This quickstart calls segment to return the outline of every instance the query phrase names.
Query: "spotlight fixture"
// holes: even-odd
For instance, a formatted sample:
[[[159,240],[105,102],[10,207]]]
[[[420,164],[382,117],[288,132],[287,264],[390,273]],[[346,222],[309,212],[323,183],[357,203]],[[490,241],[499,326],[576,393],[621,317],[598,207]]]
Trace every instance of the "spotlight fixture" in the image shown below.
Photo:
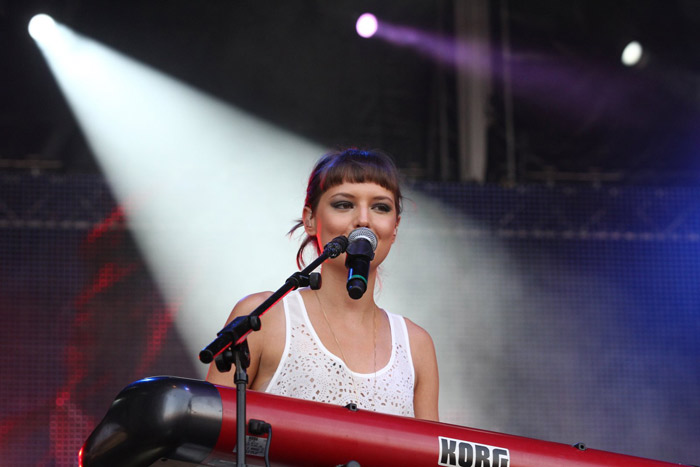
[[[640,43],[636,41],[632,41],[625,47],[622,53],[621,59],[622,63],[626,66],[631,67],[635,66],[639,64],[643,56],[643,48]]]
[[[356,23],[356,30],[359,35],[364,38],[369,38],[373,36],[377,31],[378,27],[378,23],[377,19],[373,14],[369,13],[363,13],[358,19]]]
[[[52,17],[45,14],[37,14],[29,21],[28,28],[28,32],[33,39],[39,43],[44,42],[51,38],[56,32],[56,24]]]

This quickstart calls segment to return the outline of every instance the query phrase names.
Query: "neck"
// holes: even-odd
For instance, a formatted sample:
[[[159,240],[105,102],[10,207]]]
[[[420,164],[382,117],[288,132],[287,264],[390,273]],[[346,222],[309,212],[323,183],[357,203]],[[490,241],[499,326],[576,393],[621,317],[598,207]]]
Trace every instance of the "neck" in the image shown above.
[[[347,270],[344,266],[336,264],[331,264],[323,267],[321,272],[322,280],[322,285],[321,289],[317,291],[327,309],[328,314],[334,314],[338,315],[347,314],[355,316],[359,314],[372,316],[376,307],[374,300],[374,293],[375,271],[371,270],[368,279],[367,289],[361,298],[356,300],[351,298],[348,294],[346,287],[347,281]]]

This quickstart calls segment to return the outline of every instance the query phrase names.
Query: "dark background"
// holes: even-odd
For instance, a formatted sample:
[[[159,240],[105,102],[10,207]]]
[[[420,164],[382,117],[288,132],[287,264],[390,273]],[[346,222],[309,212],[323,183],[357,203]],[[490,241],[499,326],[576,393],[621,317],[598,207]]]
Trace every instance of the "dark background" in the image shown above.
[[[438,120],[436,107],[439,96],[455,102],[454,72],[426,56],[379,40],[361,40],[353,29],[359,13],[370,10],[386,21],[448,36],[454,32],[454,3],[446,0],[389,2],[345,1],[256,2],[220,0],[205,1],[15,1],[0,2],[2,40],[1,137],[0,157],[5,167],[30,158],[54,161],[58,171],[87,172],[95,170],[91,157],[42,58],[25,27],[36,12],[46,12],[73,29],[283,127],[326,145],[352,144],[382,147],[394,155],[407,174],[420,179],[453,178],[458,171],[441,172],[436,160]],[[611,181],[617,183],[695,184],[698,180],[696,125],[700,95],[698,79],[700,3],[692,0],[600,1],[575,0],[570,2],[493,0],[489,3],[494,77],[489,109],[488,181],[499,182],[506,180],[504,71],[510,69],[517,169],[515,182],[580,181]],[[626,68],[620,62],[621,50],[633,38],[644,45],[649,55],[644,67]],[[456,168],[456,106],[448,104],[449,164]],[[504,56],[505,37],[511,53]]]

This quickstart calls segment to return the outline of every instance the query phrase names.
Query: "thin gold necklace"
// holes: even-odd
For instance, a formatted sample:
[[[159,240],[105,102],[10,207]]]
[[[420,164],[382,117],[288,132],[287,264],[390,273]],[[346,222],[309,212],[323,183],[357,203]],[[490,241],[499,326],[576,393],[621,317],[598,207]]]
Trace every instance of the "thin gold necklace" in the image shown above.
[[[359,395],[353,372],[349,367],[348,361],[327,317],[326,313],[319,296],[317,292],[313,292],[318,302],[326,323],[337,346],[340,351],[341,357],[342,360],[351,377],[352,383],[356,398],[356,402],[359,407]],[[373,411],[375,408],[375,403],[374,399],[376,395],[376,374],[377,370],[376,359],[376,350],[377,334],[376,313],[377,308],[376,304],[373,310],[373,347],[374,359],[373,366],[374,370],[373,385],[373,393],[372,397],[369,401]]]

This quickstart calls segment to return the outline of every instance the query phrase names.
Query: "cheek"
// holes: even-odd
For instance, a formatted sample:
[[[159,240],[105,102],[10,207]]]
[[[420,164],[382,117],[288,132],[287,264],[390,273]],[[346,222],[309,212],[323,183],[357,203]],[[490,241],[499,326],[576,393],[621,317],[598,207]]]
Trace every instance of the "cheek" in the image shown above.
[[[396,232],[397,226],[393,219],[391,220],[376,226],[378,232],[376,232],[380,239],[380,243],[377,249],[378,250],[382,249],[381,253],[385,256],[387,255],[389,250],[393,244],[396,238]]]
[[[383,219],[383,221],[376,224],[376,227],[378,231],[377,233],[380,237],[380,238],[393,241],[394,237],[396,236],[397,230],[397,224],[394,218],[388,219]]]
[[[345,234],[344,230],[339,230],[337,226],[327,220],[321,220],[319,219],[316,225],[316,237],[319,244],[320,248],[322,248],[329,242],[338,236]]]
[[[322,236],[327,236],[331,239],[336,237],[336,236],[345,234],[348,227],[348,221],[340,216],[324,216],[317,219],[317,233]]]

